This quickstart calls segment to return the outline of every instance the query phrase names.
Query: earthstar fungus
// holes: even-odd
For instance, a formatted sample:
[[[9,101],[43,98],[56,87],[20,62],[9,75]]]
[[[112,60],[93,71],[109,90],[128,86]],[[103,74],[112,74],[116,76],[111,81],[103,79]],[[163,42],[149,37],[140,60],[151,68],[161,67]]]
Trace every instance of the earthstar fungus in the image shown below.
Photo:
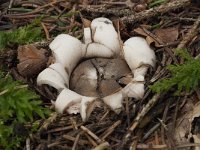
[[[122,102],[125,97],[132,97],[136,99],[140,99],[143,97],[145,90],[144,92],[145,75],[147,71],[149,66],[154,67],[155,63],[155,54],[144,39],[140,37],[133,37],[129,39],[124,43],[123,48],[123,52],[121,52],[120,43],[118,35],[113,25],[112,21],[106,18],[101,17],[95,19],[91,22],[91,26],[84,29],[84,43],[72,36],[65,34],[58,35],[52,42],[49,46],[52,51],[52,54],[55,59],[55,63],[51,65],[39,74],[37,80],[37,85],[47,84],[57,89],[59,94],[55,102],[55,106],[56,110],[60,113],[68,112],[70,114],[75,114],[80,113],[83,121],[87,120],[89,116],[87,113],[87,105],[100,97],[93,96],[95,97],[85,96],[81,95],[69,89],[70,85],[69,80],[73,70],[82,59],[89,58],[116,58],[123,57],[131,70],[132,74],[132,78],[131,82],[124,87],[112,94],[101,98],[105,104],[109,106],[116,114],[120,113],[122,106]],[[85,76],[93,81],[97,79],[95,71],[90,69],[85,69]],[[123,53],[123,56],[119,55]]]

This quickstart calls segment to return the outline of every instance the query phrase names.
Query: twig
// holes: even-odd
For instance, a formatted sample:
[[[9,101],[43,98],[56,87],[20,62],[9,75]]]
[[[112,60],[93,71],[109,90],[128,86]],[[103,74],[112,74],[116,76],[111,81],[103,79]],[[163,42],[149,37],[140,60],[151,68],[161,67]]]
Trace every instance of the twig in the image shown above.
[[[57,0],[52,2],[51,2],[42,6],[35,9],[34,11],[26,13],[14,14],[6,15],[3,17],[14,16],[24,16],[31,15],[41,12],[43,9],[44,8],[51,6],[57,3],[63,2],[66,0]]]
[[[138,144],[137,149],[166,149],[167,147],[167,145],[150,145],[142,144]],[[190,144],[185,144],[177,145],[178,150],[179,149],[182,149],[188,147],[193,147],[197,146],[200,147],[200,144],[194,143],[195,144],[192,143]]]
[[[109,114],[110,110],[107,110],[101,118],[100,117],[99,123],[103,121],[107,116]]]
[[[47,145],[48,148],[50,148],[60,144],[62,142],[60,141],[55,141],[55,142]]]
[[[70,118],[70,123],[71,123],[74,130],[78,130],[78,126],[75,120],[71,117]]]
[[[83,126],[81,126],[81,129],[91,136],[93,138],[99,143],[103,142],[102,141],[100,138],[87,128]]]
[[[179,97],[177,101],[176,99],[176,105],[175,103],[176,107],[175,105],[175,110],[173,118],[171,132],[174,133],[175,132],[176,122],[179,109],[179,103],[180,99]]]
[[[73,126],[71,124],[70,126],[57,128],[53,129],[47,131],[47,133],[58,132],[68,130],[73,129]]]
[[[134,139],[133,140],[133,141],[130,146],[129,150],[136,150],[139,139],[138,137]]]
[[[181,49],[185,47],[198,33],[198,28],[200,24],[200,15],[197,20],[195,22],[192,27],[188,32],[183,38],[183,39],[177,47],[177,49]]]
[[[10,0],[10,2],[8,8],[9,9],[13,8],[12,7],[13,3],[14,0]]]
[[[170,100],[168,101],[163,114],[162,121],[165,122],[166,122],[168,112],[171,101]],[[165,131],[163,126],[161,126],[161,139],[163,144],[167,143],[165,141]]]
[[[127,117],[127,123],[129,127],[130,125],[130,117],[129,104],[129,98],[125,98],[125,104],[126,104],[125,106],[126,110],[125,108],[126,112],[125,110]]]
[[[72,150],[75,150],[79,140],[80,136],[80,134],[78,134],[75,139],[75,141],[73,145]]]
[[[133,14],[131,13],[133,12],[128,9],[115,9],[117,8],[113,9],[109,9],[104,5],[98,8],[94,7],[93,7],[89,5],[90,6],[83,6],[80,11],[82,12],[80,13],[88,12],[86,13],[91,13],[95,14],[96,13],[98,15],[105,14],[110,15],[114,15],[120,17],[129,15]]]
[[[34,15],[28,15],[24,16],[26,15],[22,16],[17,16],[9,15],[5,15],[2,17],[13,19],[18,19],[31,18],[36,18],[42,15],[36,14]]]
[[[49,126],[49,125],[55,121],[57,119],[58,115],[56,112],[54,113],[52,113],[51,116],[47,119],[45,121],[41,127],[40,126],[39,132],[40,132],[45,129],[46,130]]]
[[[167,132],[165,132],[170,145],[168,147],[169,149],[176,150],[177,148],[174,142],[174,138],[172,137],[174,137],[171,133],[170,131],[169,133],[167,126],[163,121],[158,118],[158,119],[163,127],[166,131]]]
[[[30,144],[30,140],[29,136],[26,140],[26,150],[31,150]]]
[[[71,141],[75,142],[74,141],[77,139],[73,137],[68,135],[63,135],[63,138],[67,140]],[[80,140],[82,139],[78,140],[78,144],[83,145],[89,144],[88,143],[88,141],[84,140]]]
[[[137,149],[164,149],[168,147],[165,145],[150,145],[142,144],[138,144],[137,147]]]
[[[93,149],[91,150],[103,150],[109,147],[110,146],[108,142],[103,142],[105,143],[102,143]]]
[[[143,142],[154,132],[159,128],[161,124],[159,123],[158,123],[154,126],[143,136],[142,141]]]
[[[188,6],[190,4],[190,0],[175,0],[177,1],[173,1],[166,4],[161,5],[157,7],[146,10],[139,13],[134,14],[136,15],[126,16],[120,19],[126,24],[130,24],[129,23],[133,24],[135,22],[145,19],[155,16],[159,14],[160,14],[173,10],[184,7]]]
[[[160,97],[160,95],[158,94],[154,95],[153,97],[146,105],[136,117],[133,122],[131,126],[128,131],[129,132],[125,135],[124,139],[123,144],[124,146],[128,141],[131,136],[132,133],[136,128],[139,124],[140,122],[150,109],[156,104]]]
[[[45,32],[46,38],[48,40],[50,40],[50,37],[49,32],[47,28],[44,23],[41,23],[42,26]]]
[[[85,135],[91,144],[95,147],[97,146],[97,143],[87,134],[85,134]]]
[[[188,144],[184,144],[178,145],[177,146],[178,149],[182,149],[188,147],[200,147],[200,144],[198,143],[192,143]]]
[[[111,126],[102,134],[102,138],[101,139],[103,140],[109,136],[114,130],[117,126],[121,124],[121,122],[123,121],[119,120],[116,122]]]

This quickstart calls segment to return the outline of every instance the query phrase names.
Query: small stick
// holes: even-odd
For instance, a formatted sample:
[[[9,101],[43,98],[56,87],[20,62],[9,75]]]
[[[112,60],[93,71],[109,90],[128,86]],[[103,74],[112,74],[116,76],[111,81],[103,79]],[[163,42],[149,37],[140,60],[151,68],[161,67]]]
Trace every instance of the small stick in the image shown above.
[[[106,118],[107,115],[109,114],[110,110],[107,110],[104,114],[99,121],[99,123]]]
[[[165,107],[163,115],[162,120],[164,123],[166,121],[169,108],[171,102],[170,99],[167,103],[166,107]],[[161,126],[161,136],[162,144],[163,144],[167,143],[165,141],[165,131],[163,126]]]
[[[188,32],[183,38],[183,39],[179,44],[177,47],[177,49],[181,49],[185,47],[198,33],[198,28],[200,24],[200,15],[198,18],[194,23],[192,27]]]
[[[75,139],[75,141],[73,145],[72,150],[75,150],[79,140],[80,136],[80,134],[78,134]]]
[[[104,142],[102,143],[93,149],[91,150],[103,150],[109,147],[110,146],[108,142]]]
[[[42,15],[35,14],[37,15],[33,15],[19,16],[9,15],[5,15],[2,17],[13,19],[18,19],[31,18],[36,18]]]
[[[69,126],[63,127],[52,129],[47,131],[47,133],[58,132],[67,130],[72,129],[73,129],[73,126],[71,125]]]
[[[125,98],[125,105],[127,118],[127,123],[129,127],[130,125],[130,117],[129,104],[129,98],[127,98],[129,97]]]
[[[121,124],[121,122],[123,121],[119,120],[117,121],[111,126],[102,134],[102,138],[101,139],[103,140],[109,136],[114,130],[117,126]]]
[[[137,149],[163,149],[167,148],[167,145],[163,144],[165,145],[150,145],[142,144],[138,144],[137,147]]]
[[[47,133],[47,143],[51,143],[51,134],[49,133]]]
[[[31,150],[30,144],[30,140],[29,136],[26,140],[26,150]]]
[[[155,144],[158,145],[159,145],[159,139],[158,132],[156,130],[154,133],[155,140]]]
[[[97,7],[93,7],[90,5],[86,5],[88,6],[82,6],[81,10],[80,10],[82,13],[85,12],[95,13],[99,15],[102,14],[106,14],[119,16],[120,17],[129,15],[133,14],[131,13],[133,12],[128,9],[115,9],[117,8],[113,9],[109,9],[104,5],[100,7],[96,8]]]
[[[72,118],[70,116],[70,121],[72,125],[73,129],[78,130],[78,127],[76,121]]]
[[[57,141],[55,142],[47,145],[48,148],[50,148],[60,144],[61,142],[60,141]]]
[[[161,95],[157,94],[156,93],[153,97],[146,105],[136,117],[133,122],[131,126],[128,131],[128,132],[125,136],[123,140],[122,146],[124,146],[129,140],[133,131],[134,131],[139,124],[140,122],[151,108],[156,104],[159,99]]]
[[[71,141],[75,142],[74,141],[77,139],[69,135],[63,135],[63,138],[67,140]],[[78,140],[78,144],[83,145],[88,144],[88,141],[84,140],[80,140],[82,139]]]
[[[9,6],[8,9],[11,9],[13,4],[13,1],[15,0],[10,0]]]
[[[99,143],[103,142],[102,141],[100,138],[87,128],[84,126],[79,127],[93,138]]]
[[[166,133],[165,131],[169,144],[167,145],[169,150],[170,149],[176,150],[177,149],[175,144],[174,141],[174,135],[173,137],[170,131],[169,133],[169,131],[166,124],[161,120],[158,118],[159,121],[163,127],[166,131]]]
[[[175,110],[172,123],[171,133],[174,133],[175,132],[176,122],[179,109],[179,103],[180,99],[179,97],[177,101],[176,99],[176,105],[175,103],[176,107],[175,105]]]
[[[129,150],[136,150],[139,138],[137,137],[136,137],[131,144]]]
[[[121,17],[122,22],[126,23],[125,24],[129,23],[133,24],[132,23],[142,20],[152,17],[153,17],[159,14],[160,12],[160,14],[173,10],[183,7],[185,7],[189,5],[191,3],[190,0],[175,0],[177,1],[173,1],[166,4],[160,5],[160,6],[149,9],[136,14],[128,16],[128,17],[126,16],[122,18]]]
[[[44,23],[41,22],[41,24],[45,32],[46,38],[48,40],[50,40],[50,37],[49,32],[47,28]]]
[[[49,125],[55,121],[57,119],[58,115],[56,112],[54,113],[52,113],[50,117],[44,121],[44,122],[40,128],[39,127],[39,132],[41,132],[44,128],[46,130],[49,126]]]
[[[95,147],[97,146],[97,143],[87,134],[84,135],[88,138],[88,139],[91,144]]]
[[[142,141],[143,142],[154,132],[159,128],[161,124],[159,123],[158,123],[154,126],[143,136]]]

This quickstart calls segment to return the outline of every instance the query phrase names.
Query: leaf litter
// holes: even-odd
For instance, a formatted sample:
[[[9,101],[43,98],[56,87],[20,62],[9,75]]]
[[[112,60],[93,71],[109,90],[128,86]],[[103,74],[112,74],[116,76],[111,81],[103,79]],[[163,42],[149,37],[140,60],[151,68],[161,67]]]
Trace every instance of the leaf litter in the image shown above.
[[[187,43],[181,48],[187,48],[188,52],[194,57],[199,56],[199,31],[191,32],[190,38],[185,38],[187,34],[195,25],[198,20],[199,9],[197,7],[198,1],[194,1],[190,2],[185,0],[176,2],[177,5],[174,8],[175,2],[169,1],[167,5],[164,4],[156,7],[157,8],[164,6],[164,10],[158,10],[163,15],[157,15],[149,13],[149,17],[147,17],[144,9],[137,13],[143,16],[132,23],[129,22],[132,13],[136,10],[136,6],[144,3],[148,6],[151,2],[133,2],[129,3],[125,2],[125,5],[121,5],[118,11],[119,4],[111,2],[97,1],[72,2],[58,1],[50,1],[46,0],[45,2],[39,1],[30,2],[24,1],[10,1],[2,2],[0,9],[2,14],[0,30],[17,28],[33,21],[37,17],[43,15],[41,21],[44,25],[42,26],[45,34],[49,34],[51,40],[55,34],[66,32],[71,35],[81,38],[82,23],[80,17],[76,11],[81,13],[82,18],[88,19],[83,22],[86,27],[91,23],[88,20],[92,20],[96,17],[105,16],[113,20],[121,18],[120,23],[125,25],[119,29],[123,41],[134,35],[139,35],[144,36],[150,45],[155,48],[157,59],[157,68],[154,70],[149,69],[147,76],[146,91],[145,95],[141,101],[137,101],[133,99],[124,100],[123,105],[123,111],[118,115],[109,110],[106,106],[101,103],[92,103],[90,109],[94,109],[88,121],[83,123],[79,115],[52,115],[49,119],[44,121],[45,129],[42,125],[38,133],[33,135],[30,140],[30,145],[31,149],[72,149],[87,149],[98,148],[102,149],[106,148],[111,149],[148,149],[150,148],[155,149],[189,149],[193,147],[198,150],[199,134],[199,89],[189,93],[183,92],[178,96],[171,94],[177,89],[173,88],[168,92],[164,93],[157,97],[148,89],[148,86],[153,84],[151,78],[156,76],[156,80],[168,77],[170,74],[166,71],[165,66],[179,62],[181,60],[174,55],[174,50],[182,43]],[[29,80],[27,81],[36,92],[38,88],[35,83],[35,79],[31,76],[38,74],[40,70],[46,66],[48,56],[44,55],[44,51],[48,51],[49,38],[44,42],[40,42],[36,49],[35,45],[20,46],[17,48],[28,47],[22,52],[18,51],[23,54],[23,57],[18,54],[19,60],[18,66],[15,61],[9,61],[9,51],[3,51],[0,55],[2,63],[7,64],[12,68],[17,66],[19,73]],[[141,111],[150,109],[145,107],[152,99],[157,104],[152,106],[151,111]],[[52,99],[42,87],[42,92],[48,102]],[[12,51],[16,51],[16,46],[9,43],[9,47]],[[178,2],[183,3],[188,8],[184,8],[178,4]],[[33,70],[23,66],[35,66]],[[128,82],[128,77],[124,77],[125,81],[121,79],[124,83]],[[53,89],[46,87],[50,92],[54,93]],[[159,26],[155,29],[150,27],[155,27],[156,23]],[[133,123],[138,120],[139,125]],[[196,143],[191,143],[192,138]],[[187,105],[191,105],[188,110]],[[145,7],[146,11],[150,8]],[[109,84],[114,83],[110,80]],[[16,53],[10,53],[16,56]],[[13,9],[18,7],[21,9]],[[105,85],[106,89],[109,86]],[[16,58],[10,57],[14,60]],[[4,9],[10,7],[10,9]]]

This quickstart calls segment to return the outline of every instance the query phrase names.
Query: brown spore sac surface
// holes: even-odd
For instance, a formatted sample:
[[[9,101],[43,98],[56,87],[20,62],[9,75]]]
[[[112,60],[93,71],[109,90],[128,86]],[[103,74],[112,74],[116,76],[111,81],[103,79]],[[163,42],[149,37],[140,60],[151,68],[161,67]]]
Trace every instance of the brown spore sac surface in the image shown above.
[[[131,72],[130,69],[126,63],[125,60],[118,58],[114,59],[98,58],[94,58],[82,62],[75,68],[71,75],[70,82],[70,89],[82,95],[87,96],[104,97],[106,96],[114,93],[122,88],[122,84],[118,82],[121,78],[128,76],[130,76]]]

